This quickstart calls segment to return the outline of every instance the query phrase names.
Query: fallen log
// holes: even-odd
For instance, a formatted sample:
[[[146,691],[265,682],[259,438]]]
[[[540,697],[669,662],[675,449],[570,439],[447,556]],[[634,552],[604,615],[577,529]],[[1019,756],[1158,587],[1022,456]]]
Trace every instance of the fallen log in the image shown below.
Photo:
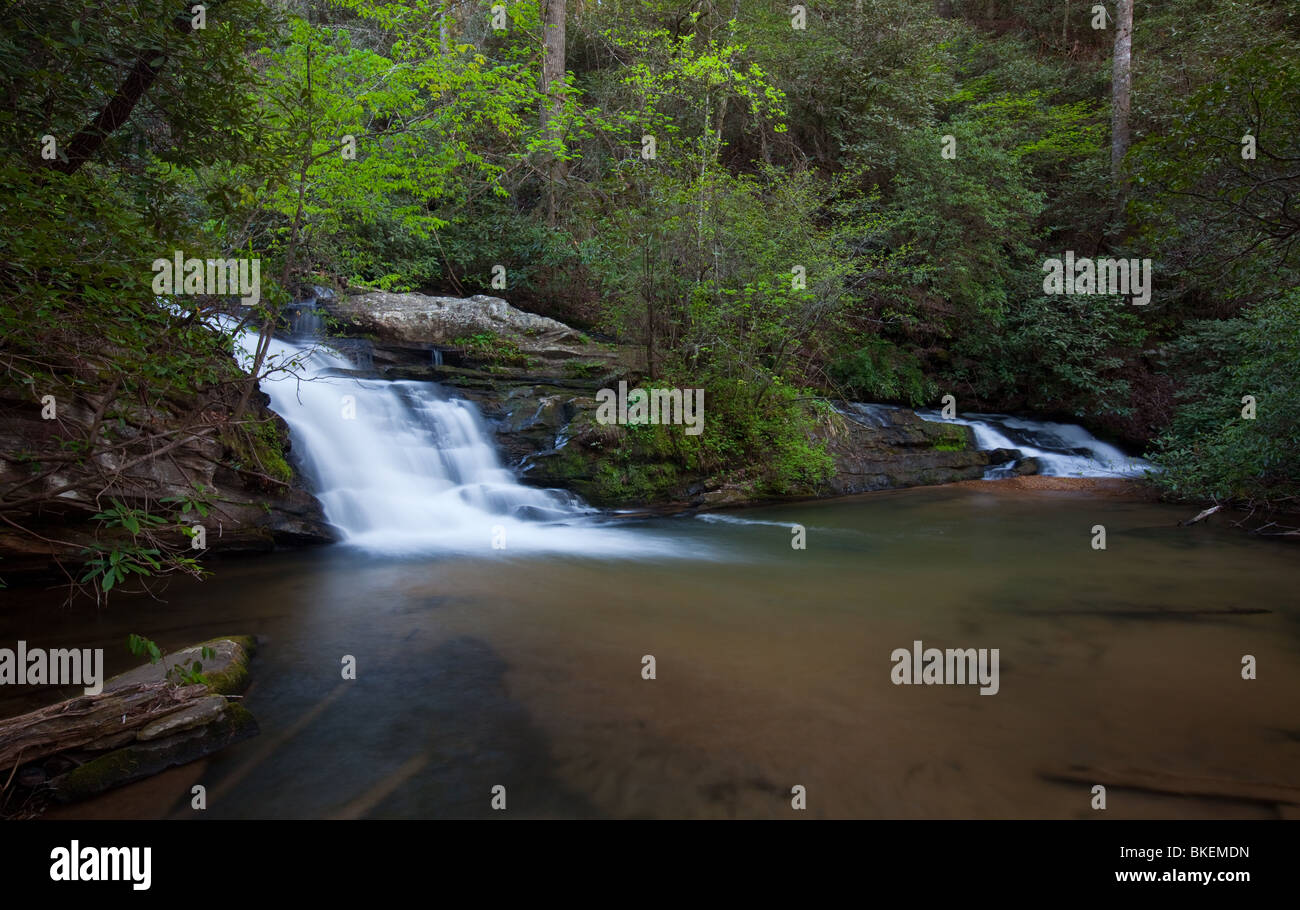
[[[1085,765],[1073,765],[1063,769],[1046,769],[1038,771],[1041,776],[1047,779],[1184,796],[1224,798],[1265,804],[1300,806],[1300,786],[1243,780],[1202,777],[1138,769],[1106,769]]]
[[[1045,610],[1041,609],[1019,609],[1014,612],[1023,615],[1047,617],[1069,615],[1116,618],[1174,618],[1194,616],[1242,616],[1271,614],[1273,610],[1251,607],[1201,608],[1157,608],[1143,609],[1098,609],[1072,608]]]
[[[1180,526],[1190,526],[1206,519],[1212,515],[1220,511],[1222,506],[1217,504],[1212,507],[1207,508],[1191,519],[1179,522]]]
[[[77,697],[16,717],[0,721],[0,769],[13,767],[20,762],[31,762],[72,749],[83,748],[101,741],[111,741],[126,733],[133,732],[186,707],[192,700],[210,694],[205,685],[176,686],[166,682],[133,684],[97,695]]]
[[[212,639],[167,655],[160,661],[135,668],[105,682],[101,694],[72,698],[14,718],[0,719],[0,814],[36,815],[51,798],[62,803],[85,798],[195,760],[258,733],[257,721],[234,700],[249,684],[248,664],[256,641],[247,635]],[[201,660],[202,683],[178,685],[173,670],[191,670]]]

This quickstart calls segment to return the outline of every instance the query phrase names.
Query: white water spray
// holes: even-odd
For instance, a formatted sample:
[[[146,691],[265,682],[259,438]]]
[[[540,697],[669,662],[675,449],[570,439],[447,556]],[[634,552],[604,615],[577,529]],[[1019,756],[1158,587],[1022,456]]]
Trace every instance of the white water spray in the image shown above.
[[[678,548],[669,541],[639,532],[595,523],[598,513],[567,492],[525,487],[500,463],[486,427],[472,403],[451,396],[435,383],[362,379],[346,374],[354,366],[339,353],[319,344],[297,344],[272,338],[264,369],[282,368],[263,379],[260,387],[271,399],[271,406],[290,426],[294,453],[329,521],[341,530],[346,543],[386,553],[563,551],[596,556],[673,555]],[[246,332],[235,339],[243,366],[250,368],[257,334]]]
[[[1070,477],[1142,477],[1154,467],[1144,459],[1128,455],[1116,447],[1098,439],[1080,426],[995,414],[964,414],[957,418],[944,418],[938,410],[916,411],[924,420],[957,424],[972,427],[978,447],[982,450],[1002,448],[1018,450],[1023,457],[1033,457],[1039,462],[1039,475]],[[1013,464],[990,467],[985,476],[990,479],[1011,475]]]

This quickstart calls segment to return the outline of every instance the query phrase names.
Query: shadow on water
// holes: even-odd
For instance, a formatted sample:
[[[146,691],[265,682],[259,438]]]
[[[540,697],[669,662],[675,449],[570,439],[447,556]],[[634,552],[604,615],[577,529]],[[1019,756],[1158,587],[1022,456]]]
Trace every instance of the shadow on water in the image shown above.
[[[508,666],[484,640],[460,636],[393,666],[360,667],[357,681],[342,681],[291,723],[213,758],[205,778],[211,797],[207,817],[480,818],[492,816],[493,787],[505,786],[510,817],[596,817],[601,815],[586,798],[567,789],[554,777],[547,739],[522,704],[510,696],[505,679]],[[188,796],[172,808],[178,816],[190,815]],[[259,714],[257,690],[249,692],[248,707]]]

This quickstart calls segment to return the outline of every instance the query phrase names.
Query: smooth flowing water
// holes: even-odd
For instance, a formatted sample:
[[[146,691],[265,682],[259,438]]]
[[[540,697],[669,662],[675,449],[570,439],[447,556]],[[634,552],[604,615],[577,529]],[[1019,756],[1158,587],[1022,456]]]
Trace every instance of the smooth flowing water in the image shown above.
[[[1071,493],[1020,493],[990,481],[981,485],[891,492],[700,519],[662,520],[623,530],[714,554],[709,560],[494,553],[394,558],[343,545],[218,565],[215,579],[172,585],[159,598],[121,598],[106,610],[58,608],[56,595],[14,591],[0,620],[0,639],[49,646],[104,647],[113,673],[134,663],[123,645],[128,632],[149,635],[170,649],[220,634],[253,633],[264,638],[245,703],[260,721],[261,735],[209,758],[63,812],[72,815],[189,816],[189,786],[207,785],[210,817],[457,817],[490,815],[491,787],[503,784],[514,816],[789,817],[791,787],[807,787],[808,815],[842,817],[1091,817],[1089,788],[1040,776],[1076,765],[1294,784],[1300,761],[1300,634],[1294,549],[1217,527],[1178,528],[1179,509]],[[969,686],[895,686],[890,653],[917,640],[926,646],[1000,649],[1000,690],[988,697]],[[1245,817],[1271,815],[1272,807],[1112,790],[1108,816]],[[791,549],[791,523],[807,527],[807,550]],[[1108,549],[1091,549],[1090,528],[1107,526]],[[1259,679],[1241,679],[1242,655],[1257,658]],[[30,696],[0,702],[0,714],[32,707]],[[340,678],[344,654],[357,658],[357,680]],[[646,654],[655,657],[656,679],[641,677]],[[1264,609],[1258,614],[1192,612]]]
[[[489,546],[514,550],[576,551],[626,557],[675,551],[673,543],[646,535],[632,536],[596,521],[597,513],[566,492],[523,486],[502,463],[475,407],[434,383],[362,379],[350,374],[355,364],[331,348],[309,341],[271,340],[267,366],[283,368],[261,382],[274,410],[289,423],[295,456],[330,521],[340,529],[347,545],[384,553],[477,551]],[[249,362],[257,337],[245,334],[238,345],[244,362]]]
[[[110,673],[134,666],[125,637],[138,632],[169,650],[222,634],[256,634],[261,640],[245,702],[262,734],[213,756],[58,813],[78,817],[490,817],[493,788],[503,785],[514,817],[1094,817],[1090,784],[1053,779],[1072,766],[1295,784],[1300,761],[1300,617],[1295,548],[1213,524],[1177,527],[1186,510],[1078,491],[1026,491],[997,480],[697,516],[614,524],[559,494],[522,487],[501,467],[476,412],[434,386],[349,379],[337,354],[281,344],[275,355],[303,359],[316,382],[266,385],[345,544],[240,561],[214,561],[215,577],[202,583],[179,581],[151,596],[115,596],[110,608],[59,607],[62,591],[9,591],[0,619],[0,639],[44,647],[103,647]],[[995,696],[968,685],[895,685],[891,654],[918,641],[926,647],[998,649],[1000,680]],[[1108,817],[1271,817],[1272,805],[1115,790],[1108,795]],[[54,695],[5,687],[0,716],[28,710]],[[209,789],[205,813],[188,808],[194,782]],[[806,787],[807,811],[790,808],[794,786]],[[1258,679],[1241,678],[1246,654],[1257,661]],[[1107,528],[1106,550],[1092,548],[1096,524]],[[346,656],[356,658],[357,679],[341,678]]]
[[[1000,414],[964,414],[954,418],[945,418],[938,410],[922,410],[915,412],[924,419],[968,426],[973,430],[978,447],[983,450],[1004,448],[1020,450],[1021,456],[1035,458],[1039,464],[1039,475],[1046,476],[1131,478],[1143,476],[1155,468],[1144,459],[1126,454],[1116,446],[1100,441],[1081,426]],[[1011,475],[1014,464],[993,466],[986,473],[987,480]]]

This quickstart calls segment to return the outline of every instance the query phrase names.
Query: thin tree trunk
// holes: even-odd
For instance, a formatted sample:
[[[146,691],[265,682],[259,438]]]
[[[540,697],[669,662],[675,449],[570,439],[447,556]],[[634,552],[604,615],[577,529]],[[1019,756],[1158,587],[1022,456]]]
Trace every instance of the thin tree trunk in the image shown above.
[[[155,82],[168,61],[168,55],[160,49],[146,49],[139,52],[125,80],[102,110],[68,142],[65,148],[65,159],[56,159],[48,164],[49,168],[68,174],[76,173],[102,147],[107,138],[128,120],[135,108]],[[184,36],[192,33],[189,16],[192,6],[187,4],[184,13],[178,13],[171,21],[171,28]],[[208,0],[209,9],[217,5],[223,0]]]
[[[314,146],[312,91],[312,50],[309,46],[306,57],[306,95],[308,107],[307,117],[308,129],[304,152],[298,176],[298,197],[294,220],[291,228],[282,277],[282,288],[292,293],[292,275],[295,264],[298,244],[305,207],[305,193],[310,166],[314,159],[312,154]],[[279,315],[279,308],[269,309],[262,327],[249,378],[233,415],[233,421],[238,422],[243,416],[254,389],[258,387],[261,369],[265,360]]]
[[[546,0],[543,15],[543,52],[541,72],[541,126],[544,137],[550,142],[557,145],[561,138],[561,119],[563,112],[566,45],[566,0]],[[547,215],[548,224],[555,225],[557,216],[557,184],[564,179],[564,162],[556,153],[548,152],[546,158],[546,171],[548,210]]]
[[[1125,190],[1122,172],[1123,160],[1129,148],[1130,138],[1129,120],[1131,96],[1131,52],[1133,21],[1133,0],[1116,0],[1115,35],[1113,56],[1112,99],[1112,172],[1117,198],[1121,205]]]
[[[51,168],[67,174],[74,174],[95,154],[111,134],[127,121],[136,106],[156,80],[166,61],[167,57],[156,51],[146,51],[137,58],[126,80],[113,97],[90,124],[80,130],[66,145],[66,159],[57,159],[50,163]]]
[[[647,327],[646,332],[646,346],[647,374],[652,381],[657,379],[655,337],[657,330],[655,307],[654,277],[649,246],[650,241],[648,237],[643,247],[643,286],[645,290],[646,314]]]

